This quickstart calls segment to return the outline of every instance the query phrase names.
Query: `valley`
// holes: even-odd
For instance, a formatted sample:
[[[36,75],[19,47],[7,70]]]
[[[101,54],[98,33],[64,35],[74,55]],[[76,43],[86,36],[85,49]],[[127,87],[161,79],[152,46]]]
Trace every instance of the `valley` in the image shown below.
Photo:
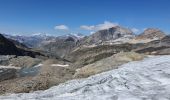
[[[118,98],[121,100],[126,96],[135,100],[134,98],[162,98],[167,99],[169,89],[169,83],[167,83],[169,79],[168,72],[170,48],[170,36],[158,29],[152,28],[147,29],[139,35],[135,35],[131,30],[120,26],[110,28],[98,31],[88,36],[70,34],[62,36],[55,36],[39,35],[33,36],[15,36],[4,34],[0,34],[0,95],[1,93],[0,99],[14,99],[18,100],[27,99],[54,99],[58,100],[73,99],[99,99],[99,95],[102,94],[100,100],[110,100]],[[163,89],[166,94],[159,96],[163,93]],[[150,89],[148,95],[146,89]],[[167,90],[162,88],[167,86]],[[162,82],[166,80],[166,84]],[[159,77],[164,78],[159,80]],[[162,89],[159,94],[159,89]],[[136,90],[136,93],[131,92]],[[87,97],[92,94],[93,96]],[[153,96],[157,94],[157,97]],[[150,75],[154,74],[154,76]]]

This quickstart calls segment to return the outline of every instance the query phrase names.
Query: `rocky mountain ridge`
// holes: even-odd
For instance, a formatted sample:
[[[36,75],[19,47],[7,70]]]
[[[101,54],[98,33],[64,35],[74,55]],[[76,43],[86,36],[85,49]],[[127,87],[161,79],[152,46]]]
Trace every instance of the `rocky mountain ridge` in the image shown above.
[[[19,43],[21,45],[18,41],[14,41],[6,38],[1,34],[0,35],[0,55],[9,55],[24,56],[29,56],[34,57],[38,56],[42,56],[44,55],[38,52],[34,51],[33,51],[28,48],[24,47],[25,48],[21,47],[24,45],[20,46],[19,47]],[[14,44],[17,43],[18,43],[18,46]]]
[[[88,36],[84,36],[80,34],[70,34],[56,37],[54,36],[50,36],[41,34],[37,34],[30,36],[16,36],[4,35],[8,38],[12,40],[13,39],[16,41],[21,41],[19,42],[13,42],[17,45],[19,45],[23,47],[25,46],[30,47],[36,49],[38,49],[38,51],[42,51],[46,53],[46,54],[50,56],[51,55],[63,58],[70,54],[73,50],[75,50],[79,48],[84,48],[96,46],[101,45],[108,45],[123,44],[127,43],[131,44],[146,43],[156,40],[159,40],[166,36],[166,34],[160,30],[156,28],[149,28],[139,35],[135,35],[130,29],[119,26],[116,26],[111,28],[98,31]]]
[[[123,37],[127,37],[131,38],[134,37],[134,33],[129,29],[119,26],[114,26],[116,27],[108,28],[110,29],[101,30],[97,32],[92,34],[93,35],[88,36],[81,41],[82,43],[83,44],[88,45],[97,44],[101,44],[108,41],[109,42],[111,42],[115,40]]]
[[[149,28],[147,29],[142,33],[138,36],[136,37],[139,38],[143,38],[146,39],[144,38],[153,39],[155,38],[156,39],[161,39],[166,36],[164,32],[159,29],[155,28]]]

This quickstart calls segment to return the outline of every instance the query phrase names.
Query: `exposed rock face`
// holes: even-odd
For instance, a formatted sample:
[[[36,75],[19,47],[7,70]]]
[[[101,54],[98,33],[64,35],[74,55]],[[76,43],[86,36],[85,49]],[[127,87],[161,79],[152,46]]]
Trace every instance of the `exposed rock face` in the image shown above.
[[[157,40],[143,44],[142,44],[139,46],[136,47],[138,48],[133,50],[136,51],[140,53],[152,54],[159,55],[165,55],[170,54],[170,36],[165,36],[165,37],[159,40]]]
[[[22,54],[17,48],[14,44],[15,43],[13,43],[7,39],[2,35],[0,33],[0,55],[21,55]]]
[[[161,43],[163,43],[165,45],[170,46],[170,34],[169,36],[165,36],[165,37],[161,39]]]
[[[149,28],[147,29],[141,34],[136,38],[147,39],[156,39],[154,38],[158,39],[161,39],[166,36],[165,33],[158,29],[154,28]]]
[[[83,39],[85,40],[82,40],[82,44],[88,44],[86,45],[96,44],[100,44],[106,41],[112,41],[122,37],[129,36],[129,35],[132,36],[133,34],[134,33],[130,30],[119,26],[114,26],[116,27],[108,28],[110,29],[101,30]]]

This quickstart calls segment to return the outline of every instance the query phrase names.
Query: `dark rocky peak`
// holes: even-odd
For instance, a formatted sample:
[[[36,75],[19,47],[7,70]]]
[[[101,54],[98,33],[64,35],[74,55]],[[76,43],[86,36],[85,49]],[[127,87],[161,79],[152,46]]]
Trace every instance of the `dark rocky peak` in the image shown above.
[[[96,44],[101,43],[105,41],[112,41],[122,37],[131,36],[133,36],[133,33],[130,29],[119,26],[117,26],[107,29],[101,30],[85,38],[84,38],[83,42],[86,44]]]
[[[70,41],[71,42],[75,42],[76,40],[72,37],[68,37],[65,41],[65,42]]]
[[[14,44],[14,43],[7,39],[1,34],[0,35],[0,55],[5,55],[10,54],[8,55],[16,54],[20,54],[20,53],[17,48]]]
[[[168,35],[161,39],[161,42],[167,42],[165,43],[169,44],[170,47],[170,35]]]
[[[123,37],[125,35],[131,35],[134,33],[129,29],[118,26],[114,26],[116,27],[108,28],[110,29],[101,30],[95,33],[96,34],[100,34],[102,36],[107,36],[113,39],[116,38]]]

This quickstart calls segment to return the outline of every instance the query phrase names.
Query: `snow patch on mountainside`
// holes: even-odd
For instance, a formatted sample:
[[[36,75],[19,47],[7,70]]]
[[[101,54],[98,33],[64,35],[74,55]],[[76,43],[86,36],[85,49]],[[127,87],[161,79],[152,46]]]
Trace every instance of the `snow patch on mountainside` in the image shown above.
[[[161,56],[151,57],[147,58],[142,61],[136,61],[128,63],[123,65],[118,69],[113,70],[99,74],[95,75],[85,79],[81,79],[73,80],[67,82],[51,88],[47,90],[43,91],[39,91],[31,93],[9,94],[0,97],[1,100],[34,100],[88,100],[169,100],[170,98],[170,55],[166,55],[168,56]]]
[[[53,64],[50,66],[55,67],[62,67],[67,68],[69,65],[68,64],[64,65],[60,64]]]
[[[11,65],[8,66],[4,66],[0,65],[0,69],[6,69],[4,68],[9,69],[22,69],[20,67],[16,67]]]

